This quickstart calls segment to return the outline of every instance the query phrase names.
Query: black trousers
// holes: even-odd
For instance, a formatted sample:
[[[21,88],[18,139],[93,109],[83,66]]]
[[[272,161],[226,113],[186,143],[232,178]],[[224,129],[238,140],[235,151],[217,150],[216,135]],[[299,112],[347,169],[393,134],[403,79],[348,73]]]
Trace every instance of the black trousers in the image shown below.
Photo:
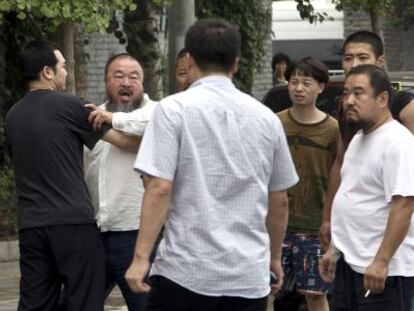
[[[224,311],[262,311],[266,310],[267,297],[256,299],[251,299],[239,297],[231,297],[227,296],[215,297],[198,294],[187,289],[162,276],[152,276],[151,279],[151,291],[150,291],[147,303],[146,311]]]
[[[20,260],[20,267],[21,271],[19,311],[34,310],[44,311],[56,310],[62,286],[64,284],[66,300],[66,309],[72,311],[102,311],[104,302],[105,264],[104,251],[99,232],[95,224],[81,224],[77,225],[59,225],[26,229],[19,232]]]
[[[371,293],[368,297],[365,297],[365,290],[363,284],[363,275],[352,270],[348,264],[344,260],[342,255],[337,264],[334,285],[331,302],[331,311],[410,311],[414,292],[414,277],[391,276],[386,279],[384,292],[380,294],[375,294]]]

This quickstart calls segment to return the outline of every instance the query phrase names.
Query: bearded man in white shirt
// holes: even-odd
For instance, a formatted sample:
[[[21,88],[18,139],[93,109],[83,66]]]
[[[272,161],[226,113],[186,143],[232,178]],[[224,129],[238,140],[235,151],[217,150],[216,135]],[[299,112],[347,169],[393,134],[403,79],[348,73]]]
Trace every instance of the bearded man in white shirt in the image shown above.
[[[124,278],[125,272],[133,256],[135,241],[138,232],[141,204],[144,190],[142,181],[132,169],[136,154],[123,151],[104,142],[99,142],[92,151],[85,150],[85,177],[91,196],[96,215],[97,223],[101,230],[101,235],[105,250],[106,260],[106,298],[110,293],[116,284],[119,287],[129,309],[136,311],[143,310],[146,300],[146,295],[133,293],[129,288]],[[98,107],[90,107],[95,109],[91,114],[90,119],[96,129],[104,123],[110,123],[115,128],[131,135],[142,136],[156,103],[148,98],[148,95],[143,93],[143,82],[144,74],[141,66],[135,58],[128,54],[124,53],[112,56],[107,62],[105,68],[105,83],[107,98],[107,102]]]

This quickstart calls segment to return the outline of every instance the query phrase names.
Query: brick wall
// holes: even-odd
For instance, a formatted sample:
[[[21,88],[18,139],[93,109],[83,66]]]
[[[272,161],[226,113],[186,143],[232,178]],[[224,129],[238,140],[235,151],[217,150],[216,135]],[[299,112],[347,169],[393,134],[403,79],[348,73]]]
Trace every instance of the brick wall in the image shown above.
[[[390,22],[393,18],[392,17],[383,20],[384,29],[383,34],[384,35],[385,51],[388,65],[387,68],[388,71],[414,71],[414,60],[412,56],[414,53],[414,27],[407,31],[402,29],[393,27]],[[345,37],[354,32],[360,30],[371,30],[370,18],[368,14],[360,11],[356,12],[345,11],[345,18],[344,33]]]
[[[105,98],[104,75],[104,69],[107,59],[111,56],[118,53],[125,52],[125,45],[121,45],[116,37],[112,34],[107,34],[94,33],[85,35],[85,39],[89,42],[85,47],[85,50],[88,55],[87,67],[88,77],[87,82],[88,86],[86,98],[94,102],[99,103],[103,102]]]

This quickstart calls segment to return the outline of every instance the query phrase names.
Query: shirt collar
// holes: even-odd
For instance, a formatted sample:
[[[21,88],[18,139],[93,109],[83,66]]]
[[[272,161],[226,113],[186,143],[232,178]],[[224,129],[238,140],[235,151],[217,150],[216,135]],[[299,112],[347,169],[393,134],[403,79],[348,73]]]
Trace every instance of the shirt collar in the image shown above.
[[[230,78],[226,76],[222,75],[209,75],[204,77],[203,77],[194,82],[189,88],[191,88],[195,87],[199,85],[211,85],[213,84],[225,86],[223,85],[233,86],[234,88],[234,85]]]

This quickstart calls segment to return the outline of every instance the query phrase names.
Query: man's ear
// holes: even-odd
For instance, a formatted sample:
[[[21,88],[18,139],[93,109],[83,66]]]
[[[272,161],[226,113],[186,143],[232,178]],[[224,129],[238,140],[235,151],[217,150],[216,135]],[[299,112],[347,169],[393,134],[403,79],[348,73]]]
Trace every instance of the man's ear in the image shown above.
[[[390,94],[386,91],[384,91],[380,93],[377,98],[379,99],[380,105],[382,107],[388,107],[389,95]]]
[[[52,80],[54,77],[55,73],[53,69],[52,68],[48,66],[44,66],[40,72],[39,77],[41,79]]]
[[[326,83],[319,83],[320,90],[319,90],[318,94],[321,94],[324,90],[326,86]]]
[[[376,64],[381,68],[385,68],[386,64],[386,59],[385,55],[382,55],[378,57],[376,61]]]
[[[237,73],[238,69],[239,61],[239,57],[237,57],[235,61],[231,67],[230,70],[231,75],[235,75]]]
[[[186,53],[185,62],[185,66],[187,67],[187,71],[188,70],[194,67],[195,63],[195,62],[192,56],[188,53]]]

